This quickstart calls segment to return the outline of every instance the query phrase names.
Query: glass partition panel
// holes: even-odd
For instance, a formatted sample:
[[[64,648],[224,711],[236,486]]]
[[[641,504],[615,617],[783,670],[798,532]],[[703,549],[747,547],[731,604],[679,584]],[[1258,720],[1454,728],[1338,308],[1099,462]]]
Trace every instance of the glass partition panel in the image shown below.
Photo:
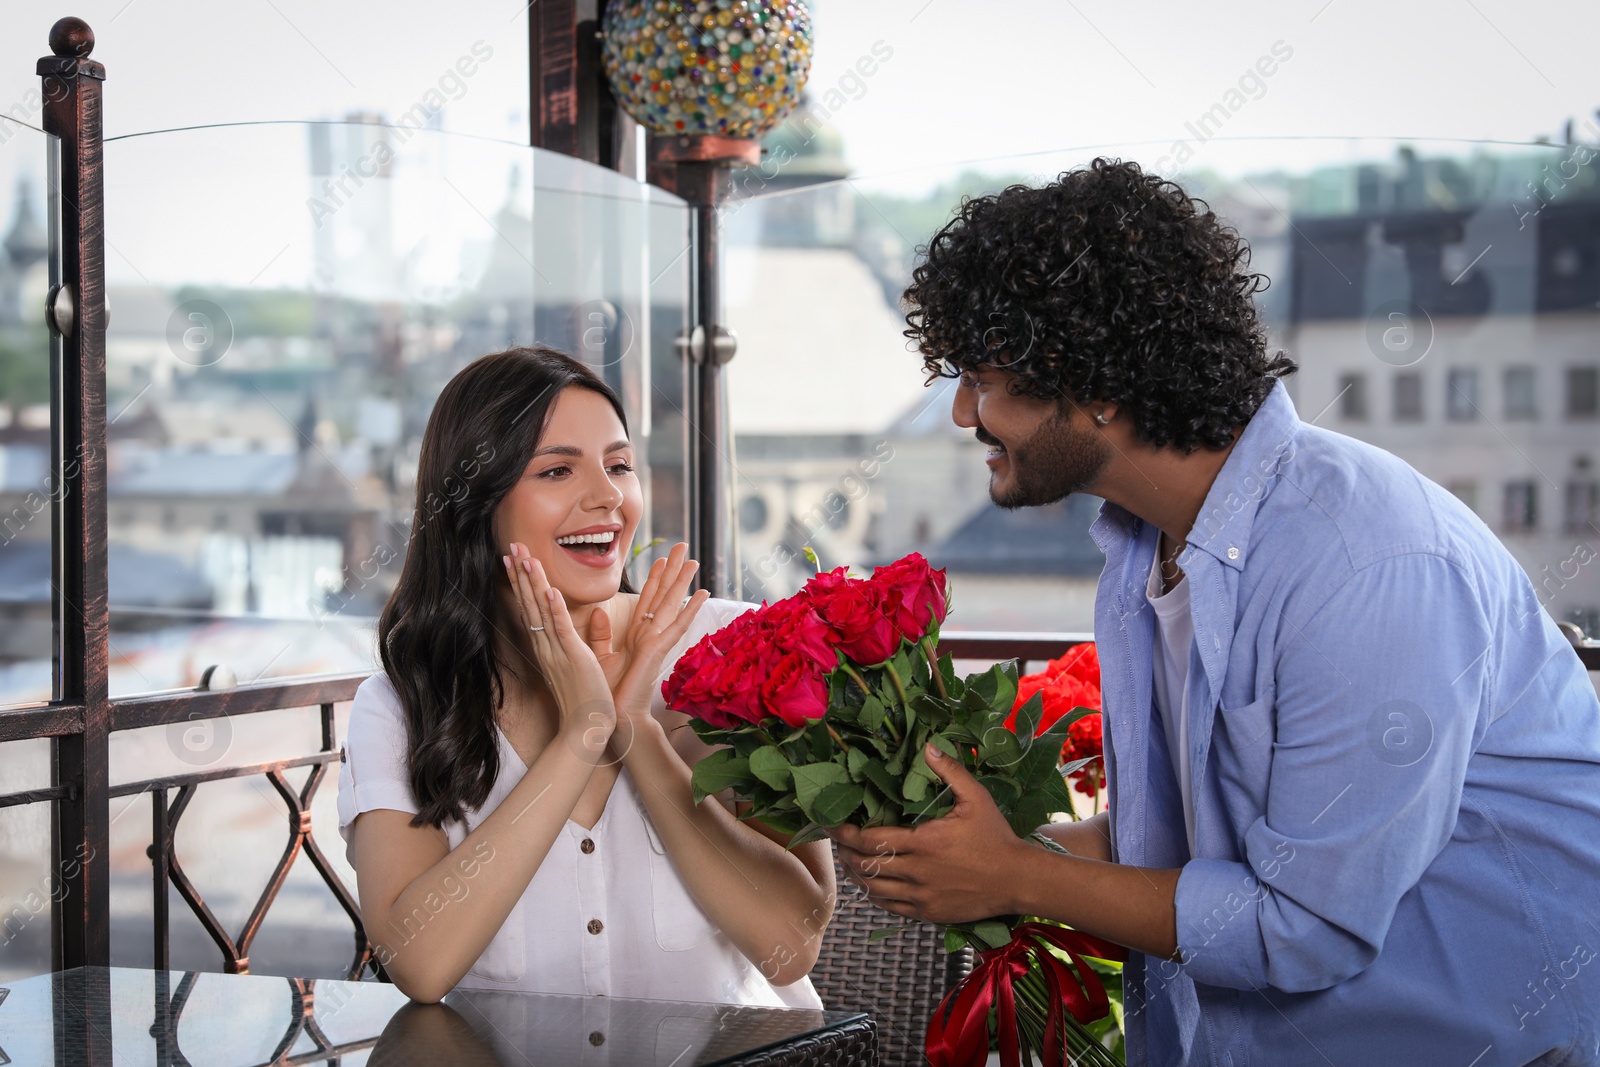
[[[893,186],[848,178],[836,142],[818,136],[783,154],[791,165],[748,174],[726,218],[728,317],[740,335],[740,353],[729,369],[742,581],[747,599],[787,595],[811,572],[800,550],[810,543],[828,566],[870,567],[916,549],[950,571],[957,596],[948,629],[1088,630],[1102,556],[1087,534],[1100,502],[1081,496],[1047,507],[1004,512],[989,501],[983,445],[950,421],[951,382],[924,389],[919,356],[907,350],[900,298],[921,247],[964,196],[996,191],[1015,181],[1037,184],[1099,155],[1138,160],[1202,198],[1246,238],[1271,286],[1257,296],[1273,348],[1288,351],[1302,369],[1286,383],[1302,418],[1391,450],[1470,505],[1524,566],[1551,614],[1596,636],[1600,618],[1600,494],[1600,184],[1593,159],[1600,145],[1517,145],[1427,141],[1208,141],[1199,154],[1149,144],[987,161],[959,171],[898,176]]]
[[[54,899],[61,895],[64,873],[53,864],[51,846],[53,802],[40,802],[0,808],[0,984],[49,970],[51,963],[51,913]],[[50,788],[52,740],[40,738],[0,744],[0,794]]]
[[[0,115],[0,307],[0,706],[52,700],[54,639],[52,613],[52,509],[61,485],[52,464],[50,341],[43,313],[54,244],[47,211],[47,153],[55,148],[55,138]]]
[[[623,394],[635,438],[652,463],[682,454],[655,444],[654,396],[687,309],[687,275],[671,265],[687,240],[688,213],[681,201],[610,171],[523,146],[401,126],[346,122],[239,125],[120,138],[107,143],[109,512],[113,695],[195,685],[210,664],[227,665],[240,681],[372,668],[374,622],[401,568],[416,501],[420,438],[434,399],[448,378],[476,356],[536,340],[587,360]],[[682,526],[681,477],[652,470],[653,497],[638,542]]]

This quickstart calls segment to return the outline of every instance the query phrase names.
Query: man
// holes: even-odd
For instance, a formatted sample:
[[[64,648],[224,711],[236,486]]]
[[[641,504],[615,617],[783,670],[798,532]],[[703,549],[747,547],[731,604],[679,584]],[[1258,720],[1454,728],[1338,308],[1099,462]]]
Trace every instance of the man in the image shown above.
[[[1048,185],[970,200],[935,238],[907,293],[911,329],[931,373],[960,377],[953,418],[990,446],[991,497],[1004,508],[1044,505],[1080,491],[1106,499],[1092,533],[1107,557],[1096,602],[1110,812],[1085,822],[1049,827],[1068,857],[1013,836],[984,789],[953,759],[929,759],[958,799],[951,815],[912,828],[838,829],[840,859],[883,908],[942,923],[1015,913],[1045,916],[1133,949],[1124,974],[1129,1064],[1600,1064],[1600,704],[1587,674],[1516,563],[1472,512],[1391,454],[1300,421],[1281,381],[1295,365],[1266,351],[1244,242],[1176,187],[1132,164],[1099,160]]]

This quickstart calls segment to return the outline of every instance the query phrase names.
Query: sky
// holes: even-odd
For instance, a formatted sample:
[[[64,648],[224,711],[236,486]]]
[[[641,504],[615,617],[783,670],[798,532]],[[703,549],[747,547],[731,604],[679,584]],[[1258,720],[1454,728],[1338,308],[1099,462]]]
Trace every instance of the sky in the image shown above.
[[[1200,145],[1186,127],[1248,78],[1241,106],[1228,115],[1221,138],[1418,138],[1530,140],[1541,134],[1558,139],[1568,118],[1591,118],[1600,101],[1600,71],[1586,56],[1600,31],[1600,4],[1575,2],[1518,3],[1511,0],[1229,0],[1225,3],[1105,2],[1098,0],[1011,0],[1003,6],[971,0],[816,0],[818,42],[812,88],[836,86],[854,61],[880,39],[894,49],[892,58],[834,115],[861,183],[920,190],[961,161],[1039,153],[1066,147],[1147,142],[1128,154],[1153,163],[1184,138],[1198,150],[1192,166],[1335,158],[1347,148],[1282,141],[1259,147]],[[1274,57],[1269,77],[1249,77],[1261,57]]]
[[[810,89],[841,104],[830,117],[845,136],[848,158],[863,186],[913,192],[927,189],[968,161],[1028,157],[1048,171],[1055,150],[1110,144],[1152,163],[1183,138],[1197,151],[1193,166],[1240,166],[1337,158],[1349,146],[1257,138],[1435,138],[1526,141],[1542,135],[1558,139],[1566,120],[1591,118],[1600,101],[1600,73],[1589,54],[1600,35],[1600,3],[1499,0],[1267,0],[1185,3],[1169,0],[812,0],[817,45]],[[365,109],[395,116],[413,105],[475,47],[491,52],[445,108],[444,126],[454,131],[515,140],[526,139],[526,0],[384,0],[81,0],[72,9],[97,31],[95,58],[107,64],[107,135],[214,122],[330,118]],[[33,71],[56,11],[15,3],[0,18],[0,113],[23,104],[39,83]],[[1185,126],[1239,89],[1219,137],[1201,145]],[[863,77],[856,65],[875,48],[890,55]],[[1252,75],[1265,56],[1270,76]]]

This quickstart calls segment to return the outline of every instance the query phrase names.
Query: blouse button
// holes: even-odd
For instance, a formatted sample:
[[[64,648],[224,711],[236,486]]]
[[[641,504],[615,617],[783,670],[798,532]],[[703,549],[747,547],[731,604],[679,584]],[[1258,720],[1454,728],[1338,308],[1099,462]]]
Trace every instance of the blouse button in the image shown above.
[[[580,844],[580,849],[582,853],[589,854],[593,852],[595,848],[595,844],[592,839],[585,837]]]
[[[596,935],[600,934],[603,929],[603,923],[597,919],[591,919],[587,924],[587,928],[589,933]]]

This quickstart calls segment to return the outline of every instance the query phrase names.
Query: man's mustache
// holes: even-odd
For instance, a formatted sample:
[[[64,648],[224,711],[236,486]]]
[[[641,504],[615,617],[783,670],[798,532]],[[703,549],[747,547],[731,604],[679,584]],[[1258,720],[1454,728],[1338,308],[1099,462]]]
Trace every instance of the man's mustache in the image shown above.
[[[979,442],[989,446],[1000,446],[1000,441],[980,427],[975,429],[975,437]]]

